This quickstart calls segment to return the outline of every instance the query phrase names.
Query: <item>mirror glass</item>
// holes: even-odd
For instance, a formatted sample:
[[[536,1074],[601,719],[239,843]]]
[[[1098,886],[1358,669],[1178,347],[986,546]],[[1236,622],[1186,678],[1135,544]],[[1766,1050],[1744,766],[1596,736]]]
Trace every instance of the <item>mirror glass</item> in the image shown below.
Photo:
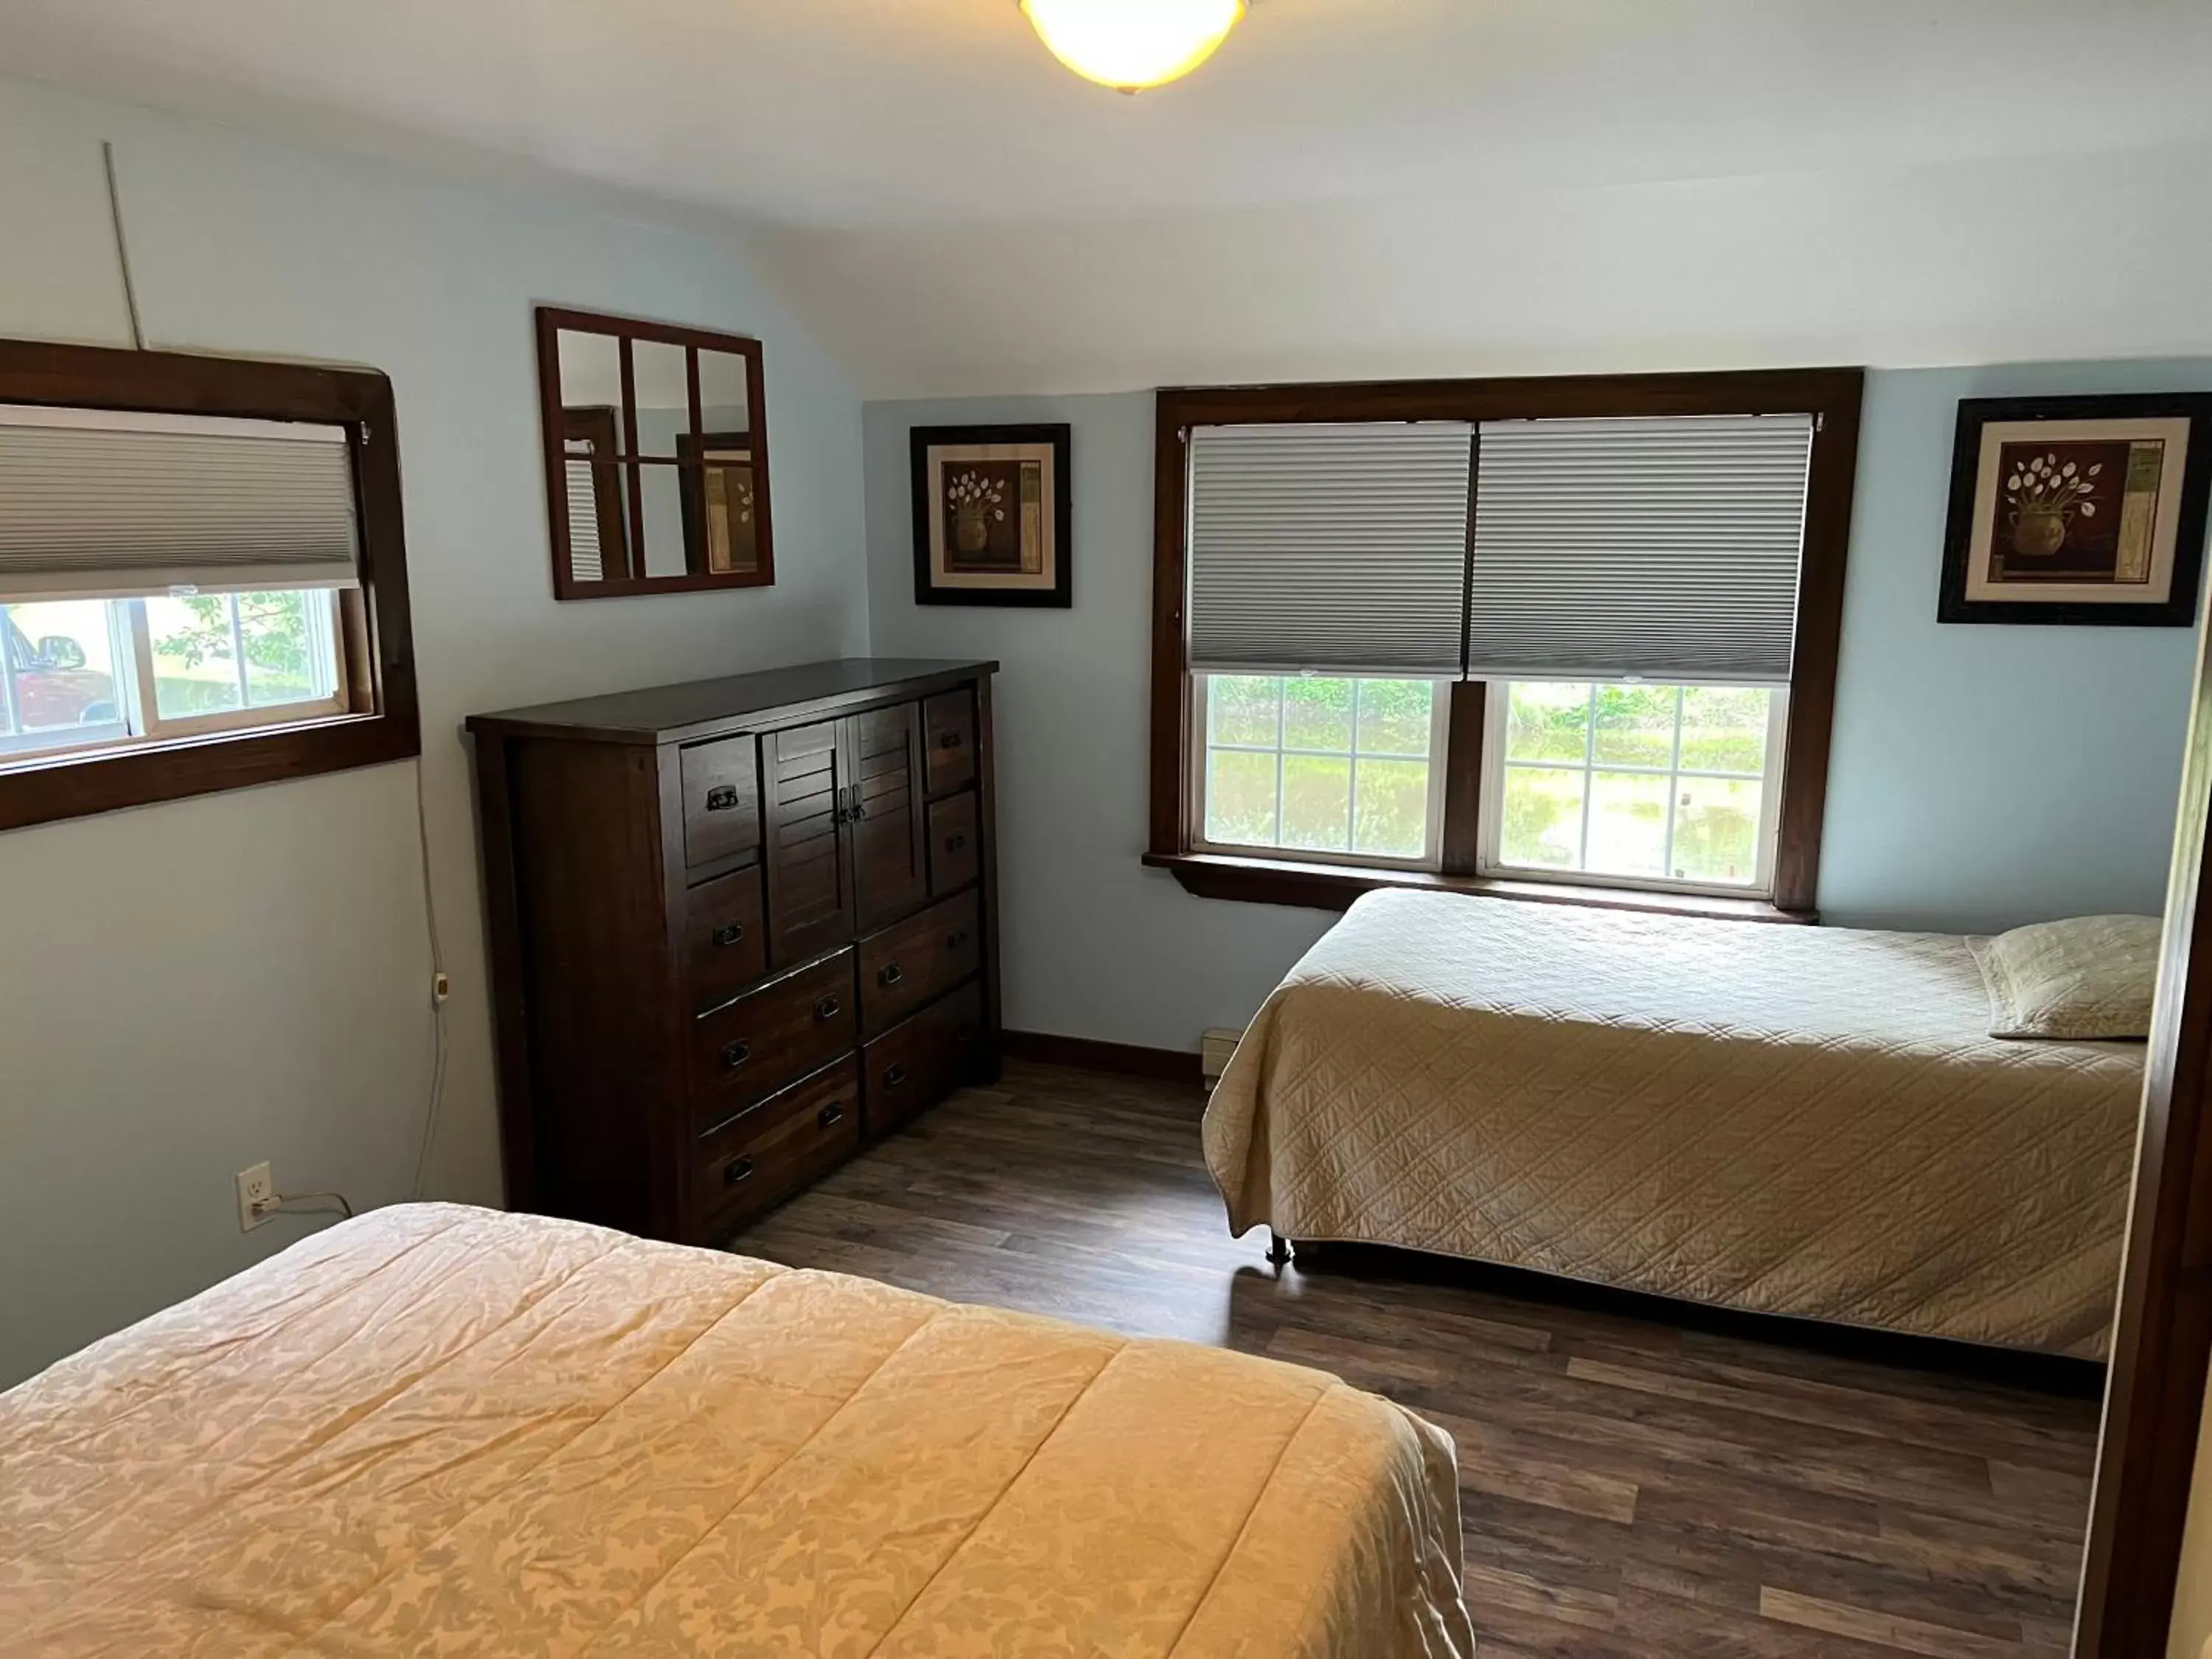
[[[600,408],[613,413],[621,406],[620,342],[613,337],[564,329],[558,331],[557,351],[561,402],[564,408]]]
[[[640,469],[640,489],[644,526],[645,574],[649,577],[680,577],[692,573],[686,552],[678,468],[672,463],[643,465]]]
[[[680,439],[691,428],[688,373],[689,354],[684,346],[640,339],[632,343],[634,383],[636,405],[635,454],[676,459]]]
[[[748,372],[749,365],[744,357],[725,353],[702,351],[699,356],[702,430],[744,432],[750,429]]]
[[[692,453],[700,462],[699,473],[685,477],[686,538],[693,568],[715,574],[757,573],[759,562],[749,365],[744,356],[704,350],[699,354],[702,430]]]
[[[759,343],[743,337],[541,307],[538,318],[548,443],[559,445],[549,469],[556,597],[575,599],[728,586],[767,585],[774,580],[767,507],[765,437],[758,418]]]

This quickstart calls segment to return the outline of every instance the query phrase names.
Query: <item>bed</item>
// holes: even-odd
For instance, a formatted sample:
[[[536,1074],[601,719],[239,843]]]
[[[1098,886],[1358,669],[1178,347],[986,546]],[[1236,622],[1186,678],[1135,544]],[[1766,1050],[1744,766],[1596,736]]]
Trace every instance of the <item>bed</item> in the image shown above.
[[[1458,1596],[1460,1542],[1453,1449],[1440,1431],[1322,1373],[1191,1345],[1140,1340],[546,1218],[414,1205],[341,1224],[0,1395],[0,1609],[10,1650],[71,1655],[588,1656],[917,1655],[1466,1656],[1474,1644]]]
[[[1237,1233],[1263,1225],[1288,1240],[1369,1242],[1468,1257],[1702,1303],[2067,1355],[2102,1357],[2112,1315],[2134,1152],[2143,1045],[1991,1040],[1988,997],[1967,941],[1956,936],[1745,924],[1399,890],[1364,896],[1270,996],[1216,1087],[1205,1119],[1205,1154]]]

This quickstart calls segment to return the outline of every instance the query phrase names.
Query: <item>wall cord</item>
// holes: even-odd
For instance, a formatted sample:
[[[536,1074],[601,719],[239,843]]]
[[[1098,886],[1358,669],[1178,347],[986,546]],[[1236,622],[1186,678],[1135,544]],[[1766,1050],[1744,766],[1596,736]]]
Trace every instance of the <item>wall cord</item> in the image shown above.
[[[425,1197],[428,1161],[434,1139],[447,1066],[448,1037],[443,988],[448,984],[434,890],[423,761],[419,752],[415,759],[416,802],[424,908],[433,978],[431,1012],[434,1038],[433,1067],[427,1108],[411,1195],[419,1202]]]
[[[448,1063],[448,1033],[445,1013],[447,979],[434,890],[423,764],[419,752],[415,759],[416,814],[422,870],[423,902],[432,972],[433,1060],[428,1101],[411,1190],[417,1201],[425,1197],[429,1157],[434,1146]],[[112,142],[102,139],[101,153],[116,252],[134,347],[141,351],[148,349],[129,253]],[[276,1196],[271,1208],[306,1198],[327,1199],[338,1204],[348,1219],[355,1214],[349,1201],[337,1192],[317,1190]]]
[[[128,252],[118,183],[113,145],[112,141],[102,139],[101,147],[107,193],[118,258],[134,347],[141,352],[147,349]]]

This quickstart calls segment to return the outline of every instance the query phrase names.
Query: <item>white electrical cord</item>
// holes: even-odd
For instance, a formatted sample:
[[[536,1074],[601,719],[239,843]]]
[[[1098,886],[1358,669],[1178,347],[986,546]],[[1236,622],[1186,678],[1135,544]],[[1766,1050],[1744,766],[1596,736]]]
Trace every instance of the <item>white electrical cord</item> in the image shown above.
[[[425,1120],[412,1190],[412,1196],[419,1201],[425,1196],[428,1158],[434,1144],[447,1063],[447,1033],[442,991],[447,983],[433,886],[423,763],[418,752],[415,764],[416,811],[424,906],[432,970],[431,1015],[434,1037],[433,1068]]]

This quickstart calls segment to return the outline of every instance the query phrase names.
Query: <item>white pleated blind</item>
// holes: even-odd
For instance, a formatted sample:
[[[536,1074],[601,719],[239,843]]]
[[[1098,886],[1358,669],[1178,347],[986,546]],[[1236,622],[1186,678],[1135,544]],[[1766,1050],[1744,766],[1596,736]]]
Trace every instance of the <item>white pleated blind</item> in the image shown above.
[[[604,557],[599,538],[594,469],[587,458],[596,447],[587,440],[568,440],[566,469],[570,572],[574,581],[599,581],[604,577]]]
[[[1192,667],[1203,672],[1282,672],[1308,670],[1405,677],[1457,674],[1461,664],[1473,428],[1463,422],[1198,427],[1190,436],[1188,623]]]
[[[1475,678],[1641,678],[1782,684],[1790,679],[1814,421],[1810,415],[1537,420],[1483,424],[1480,434],[1467,669]]]
[[[0,404],[0,597],[131,597],[187,587],[210,591],[339,586],[357,580],[359,542],[353,471],[345,428],[334,426]]]

